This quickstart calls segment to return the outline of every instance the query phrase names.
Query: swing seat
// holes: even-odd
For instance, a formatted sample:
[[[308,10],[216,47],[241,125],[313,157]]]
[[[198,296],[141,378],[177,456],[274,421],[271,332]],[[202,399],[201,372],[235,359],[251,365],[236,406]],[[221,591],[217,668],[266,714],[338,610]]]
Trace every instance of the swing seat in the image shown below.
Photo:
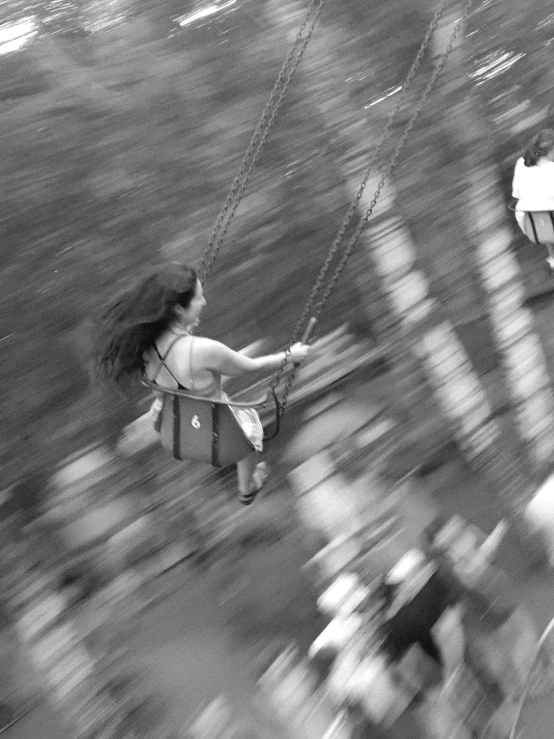
[[[526,211],[523,223],[523,230],[526,236],[534,243],[538,245],[554,244],[554,211]]]
[[[162,396],[162,407],[156,428],[160,434],[162,446],[177,460],[189,460],[201,462],[217,467],[223,467],[235,464],[256,449],[244,432],[231,408],[263,408],[272,396],[276,410],[276,422],[279,418],[279,407],[276,395],[270,392],[264,397],[256,401],[246,403],[217,398],[199,397],[181,390],[165,388],[145,380],[144,385]]]

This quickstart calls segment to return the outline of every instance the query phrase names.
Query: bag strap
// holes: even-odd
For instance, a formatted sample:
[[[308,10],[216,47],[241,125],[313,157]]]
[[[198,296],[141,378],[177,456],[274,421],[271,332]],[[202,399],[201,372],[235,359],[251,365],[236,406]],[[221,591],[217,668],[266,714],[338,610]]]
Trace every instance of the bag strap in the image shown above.
[[[274,402],[275,410],[275,417],[272,431],[264,433],[263,441],[267,441],[271,440],[279,434],[282,415],[283,415],[283,409],[281,405],[280,401],[275,391],[271,389],[271,396]]]

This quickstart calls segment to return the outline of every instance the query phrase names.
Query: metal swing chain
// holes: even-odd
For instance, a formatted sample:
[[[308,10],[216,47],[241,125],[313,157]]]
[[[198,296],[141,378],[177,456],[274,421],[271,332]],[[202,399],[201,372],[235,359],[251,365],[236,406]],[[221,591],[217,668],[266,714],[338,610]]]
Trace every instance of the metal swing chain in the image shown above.
[[[278,112],[284,97],[305,51],[326,0],[319,0],[317,10],[306,35],[302,36],[303,32],[316,1],[312,0],[304,22],[291,49],[282,69],[251,142],[222,211],[222,217],[218,220],[219,228],[225,221],[214,247],[215,238],[217,234],[217,225],[208,245],[202,269],[201,275],[205,276],[211,267],[220,249],[232,220],[237,210],[253,169]],[[292,67],[287,71],[288,66],[295,53],[297,54]],[[232,202],[230,213],[226,214]],[[251,158],[247,167],[249,157]]]
[[[411,132],[429,97],[438,78],[442,72],[451,52],[461,27],[475,0],[468,0],[465,7],[465,12],[456,24],[446,49],[439,61],[426,87],[418,105],[410,118],[403,134],[389,163],[383,172],[372,200],[369,206],[351,238],[338,266],[321,299],[317,305],[314,315],[317,319],[325,307],[327,300],[331,294],[362,231],[369,220],[378,201],[385,183],[392,171],[397,165],[403,149]]]
[[[463,23],[467,17],[475,0],[467,0],[460,18],[456,23],[446,48],[439,60],[415,109],[408,122],[401,138],[389,163],[383,171],[375,192],[369,206],[364,215],[359,221],[355,231],[347,245],[342,257],[313,314],[313,318],[317,320],[321,314],[343,271],[363,229],[369,220],[378,201],[385,183],[392,171],[398,163],[400,156],[409,136],[431,93],[438,78],[444,69]],[[298,323],[294,333],[293,342],[297,341],[300,331],[308,316],[317,290],[313,289],[305,309]],[[295,367],[287,379],[280,404],[281,408],[281,414],[284,414],[288,396],[296,373]],[[340,244],[334,242],[324,266],[328,271],[328,266],[337,252]],[[285,367],[284,362],[271,385],[273,391],[281,377]],[[367,180],[366,176],[353,202],[358,204]],[[321,287],[325,274],[316,281],[317,289]],[[324,273],[322,268],[320,276]],[[433,30],[437,27],[435,23]]]
[[[319,17],[327,0],[311,0],[304,19],[285,61],[282,66],[267,103],[261,116],[217,220],[202,259],[199,269],[200,280],[205,279],[220,249],[247,185],[251,174],[279,110],[285,95],[310,40]],[[315,7],[314,17],[309,21]],[[310,21],[306,35],[303,34]],[[293,65],[288,68],[294,58]]]
[[[297,322],[290,341],[291,344],[296,342],[310,314],[317,295],[320,291],[331,265],[342,243],[343,237],[357,208],[372,170],[389,136],[393,125],[401,109],[403,101],[413,82],[431,39],[443,15],[449,0],[442,0],[429,25],[425,35],[403,84],[401,92],[393,109],[389,114],[381,136],[373,152],[369,163],[363,175],[362,181],[354,198],[350,204],[313,286],[300,317]],[[285,370],[284,362],[275,375],[270,387],[275,390]],[[293,372],[291,383],[294,378]]]
[[[427,48],[444,12],[449,0],[442,0],[441,4],[437,10],[429,26],[410,69],[403,84],[400,96],[388,117],[380,139],[372,154],[369,164],[364,172],[361,183],[354,198],[351,202],[313,287],[293,333],[291,343],[297,341],[309,315],[316,297],[319,292],[334,258],[341,245],[343,237],[358,206],[371,172],[390,134],[393,125],[401,109],[403,101],[413,82]]]

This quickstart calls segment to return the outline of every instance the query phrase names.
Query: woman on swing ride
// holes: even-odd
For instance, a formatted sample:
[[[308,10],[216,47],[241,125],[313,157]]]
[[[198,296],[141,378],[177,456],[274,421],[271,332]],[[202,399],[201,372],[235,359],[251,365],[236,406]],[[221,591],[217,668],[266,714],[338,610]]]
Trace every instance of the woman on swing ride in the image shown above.
[[[198,397],[224,398],[221,378],[242,376],[252,372],[277,370],[286,362],[301,363],[307,358],[310,348],[307,344],[295,343],[287,350],[274,354],[253,358],[232,350],[220,342],[192,334],[199,322],[202,310],[206,303],[201,283],[194,268],[183,264],[171,263],[159,268],[141,280],[121,296],[106,310],[102,320],[100,346],[97,359],[100,378],[110,380],[124,390],[133,380],[145,378],[163,387],[186,390]],[[241,408],[235,411],[238,422],[255,450],[237,463],[239,501],[245,505],[251,504],[267,478],[266,463],[258,461],[263,441],[263,428],[257,413],[253,408]]]
[[[554,272],[554,219],[550,214],[554,209],[554,129],[546,128],[537,133],[531,140],[521,157],[516,162],[513,179],[512,194],[517,201],[515,208],[515,216],[520,229],[532,240],[545,245],[548,251],[547,264],[550,273]],[[539,239],[536,228],[546,228],[546,237],[541,233]],[[546,218],[546,223],[541,225],[541,219]]]

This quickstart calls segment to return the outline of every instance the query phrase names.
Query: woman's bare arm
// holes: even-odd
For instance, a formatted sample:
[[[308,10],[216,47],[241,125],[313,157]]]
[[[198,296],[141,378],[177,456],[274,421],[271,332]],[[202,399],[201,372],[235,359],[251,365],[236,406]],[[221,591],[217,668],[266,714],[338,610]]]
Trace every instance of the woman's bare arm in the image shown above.
[[[197,368],[219,373],[225,376],[234,377],[257,371],[272,371],[277,369],[288,359],[296,363],[302,362],[308,355],[310,349],[308,345],[299,343],[294,344],[289,350],[259,357],[249,357],[233,350],[219,342],[203,338],[198,340],[196,355],[196,364]]]
[[[252,358],[231,349],[220,342],[204,339],[196,354],[197,367],[212,371],[230,377],[234,377],[258,371],[268,370],[272,371],[279,368],[285,360],[287,356],[284,351],[275,354]]]

